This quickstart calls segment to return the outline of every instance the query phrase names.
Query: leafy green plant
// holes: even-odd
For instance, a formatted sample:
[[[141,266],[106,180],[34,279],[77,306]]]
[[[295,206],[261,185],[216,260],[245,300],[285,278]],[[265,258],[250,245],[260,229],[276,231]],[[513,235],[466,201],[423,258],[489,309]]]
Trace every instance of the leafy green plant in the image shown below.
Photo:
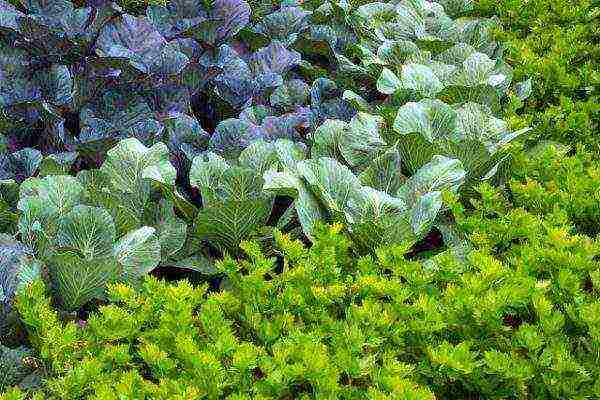
[[[598,23],[600,8],[594,0],[577,1],[565,0],[560,1],[534,0],[525,3],[513,0],[493,1],[477,1],[476,12],[482,15],[497,15],[502,22],[502,29],[497,30],[496,39],[505,44],[507,61],[513,66],[516,80],[529,76],[535,81],[531,97],[524,102],[516,100],[514,105],[515,111],[508,117],[512,126],[530,126],[534,128],[528,140],[533,144],[539,140],[553,140],[572,145],[578,143],[586,146],[588,150],[598,152],[598,141],[595,133],[598,129],[600,72],[598,58],[600,52]]]
[[[350,252],[351,242],[341,232],[341,226],[315,229],[315,241],[310,249],[284,235],[276,235],[277,250],[283,255],[283,268],[277,266],[276,260],[264,256],[257,243],[242,243],[247,259],[237,261],[227,257],[217,267],[228,279],[227,289],[207,294],[205,285],[194,287],[186,282],[170,284],[148,277],[138,289],[121,284],[110,285],[109,303],[91,315],[83,325],[61,322],[50,304],[43,282],[37,280],[19,293],[17,305],[47,373],[46,384],[37,392],[47,398],[108,398],[126,394],[140,397],[203,396],[209,398],[384,398],[408,396],[418,399],[480,396],[492,399],[590,397],[597,396],[597,349],[599,342],[596,293],[598,289],[598,243],[569,232],[560,213],[544,218],[513,208],[490,186],[480,188],[480,199],[473,203],[476,211],[467,215],[451,200],[460,228],[470,231],[475,250],[462,262],[447,251],[428,261],[406,261],[402,247],[379,249],[375,256],[357,258]]]
[[[405,170],[411,175],[437,155],[460,159],[468,173],[466,189],[484,180],[505,177],[503,173],[510,154],[508,143],[530,130],[525,128],[514,131],[500,118],[503,103],[512,90],[520,101],[525,101],[532,89],[532,81],[526,79],[512,87],[513,71],[503,60],[501,46],[494,39],[492,34],[497,25],[496,20],[465,17],[475,12],[471,2],[424,2],[402,1],[397,4],[385,3],[350,3],[344,6],[318,7],[314,14],[325,14],[343,26],[354,38],[343,46],[333,48],[338,65],[337,78],[355,91],[345,91],[344,97],[361,111],[380,114],[392,128],[382,133],[382,137],[389,145],[397,142]]]
[[[523,154],[516,161],[510,188],[512,193],[515,205],[523,207],[532,213],[541,214],[551,214],[555,209],[559,209],[567,214],[571,222],[582,232],[592,236],[598,233],[598,223],[600,216],[600,166],[596,156],[592,153],[581,149],[574,155],[568,156],[569,148],[552,144],[538,146],[534,151]]]
[[[61,175],[51,175],[41,178],[29,178],[21,184],[18,206],[19,212],[18,231],[24,245],[14,244],[28,250],[29,255],[47,271],[59,298],[67,309],[76,310],[90,300],[103,297],[104,288],[108,282],[121,279],[132,281],[144,275],[156,267],[161,260],[161,253],[174,253],[182,247],[185,236],[186,224],[175,218],[170,218],[167,202],[159,209],[151,200],[157,184],[172,189],[176,173],[168,158],[168,148],[160,143],[148,149],[135,139],[128,139],[121,142],[108,152],[107,159],[100,169],[82,172],[76,177]],[[23,270],[24,263],[13,259],[14,269],[6,271],[15,276]]]

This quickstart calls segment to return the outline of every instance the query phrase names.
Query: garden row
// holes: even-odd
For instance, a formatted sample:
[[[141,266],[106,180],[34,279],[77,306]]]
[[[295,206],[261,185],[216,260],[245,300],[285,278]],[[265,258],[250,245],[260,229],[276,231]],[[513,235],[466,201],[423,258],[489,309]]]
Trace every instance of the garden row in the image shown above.
[[[2,369],[0,389],[19,384],[0,398],[179,398],[278,399],[591,398],[600,396],[600,371],[597,358],[600,342],[600,245],[593,237],[600,229],[600,166],[598,158],[599,7],[589,2],[531,2],[473,3],[467,0],[376,2],[249,2],[240,0],[188,1],[133,7],[100,0],[76,5],[68,1],[0,2],[0,90],[0,124],[4,147],[0,156],[0,321]],[[155,278],[188,278],[174,285]]]

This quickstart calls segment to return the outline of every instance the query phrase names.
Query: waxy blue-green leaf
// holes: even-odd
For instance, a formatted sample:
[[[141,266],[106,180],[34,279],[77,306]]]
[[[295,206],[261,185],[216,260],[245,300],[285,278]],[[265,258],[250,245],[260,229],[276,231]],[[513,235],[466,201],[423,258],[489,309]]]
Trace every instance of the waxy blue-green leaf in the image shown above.
[[[64,152],[62,153],[51,154],[43,158],[40,164],[39,169],[39,175],[37,176],[43,177],[49,175],[65,175],[69,173],[78,155],[76,152]]]
[[[270,193],[292,197],[294,201],[293,205],[304,233],[311,241],[314,237],[314,231],[316,223],[320,221],[325,221],[328,215],[326,210],[314,193],[312,193],[305,181],[291,169],[286,169],[282,172],[270,170],[264,174],[264,181],[263,190]]]
[[[119,278],[119,267],[113,258],[87,259],[74,252],[63,251],[51,256],[48,261],[48,268],[51,280],[64,309],[71,311],[77,310],[90,301],[96,299],[103,299],[107,284]]]
[[[435,143],[439,139],[457,136],[457,113],[452,107],[438,100],[425,99],[418,102],[409,102],[402,106],[399,110],[393,125],[394,131],[402,135],[407,135],[413,133],[418,133],[431,143]]]
[[[206,11],[200,2],[193,0],[177,0],[166,2],[165,6],[153,5],[148,6],[146,10],[146,15],[153,25],[160,33],[166,37],[173,37],[184,32],[189,29],[197,26],[207,19]]]
[[[261,49],[251,56],[249,62],[249,66],[253,73],[259,85],[266,88],[280,86],[283,82],[283,76],[292,68],[296,66],[300,63],[301,57],[300,53],[292,50],[288,50],[281,42],[273,41],[268,46]]]
[[[361,168],[384,151],[387,146],[386,142],[382,138],[380,133],[383,127],[384,122],[382,118],[368,113],[358,112],[348,123],[340,120],[326,120],[315,132],[313,136],[313,145],[311,151],[312,158],[325,157],[334,158],[349,165],[352,168]]]
[[[229,159],[234,159],[238,157],[242,150],[261,137],[261,131],[257,126],[240,119],[228,119],[220,122],[210,139],[208,150],[216,152],[223,155]]]
[[[15,240],[10,236],[4,234],[0,234],[0,338],[4,337],[10,327],[8,323],[8,316],[12,309],[15,295],[19,285],[22,280],[21,276],[23,267],[23,260],[27,257],[31,255],[31,250],[23,244]]]
[[[303,80],[297,79],[293,79],[286,82],[274,90],[270,97],[270,102],[272,106],[282,108],[283,110],[290,111],[297,107],[305,104],[309,95],[309,87]]]
[[[396,74],[387,68],[383,68],[382,72],[376,84],[378,91],[384,94],[390,95],[402,88],[402,83]]]
[[[127,60],[129,64],[141,72],[147,74],[173,75],[182,71],[189,62],[188,57],[172,45],[168,44],[164,38],[145,17],[135,17],[125,14],[105,25],[96,42],[96,51],[99,56],[104,58],[121,59]]]
[[[222,158],[212,152],[194,159],[190,173],[190,184],[199,188],[202,196],[203,207],[199,212],[195,222],[194,233],[221,250],[236,253],[241,242],[248,239],[266,223],[273,206],[273,194],[263,191],[263,172],[288,164],[295,163],[295,159],[302,157],[302,150],[288,140],[279,140],[275,142],[266,142],[258,140],[242,151],[236,166],[231,166]]]
[[[166,119],[163,123],[165,130],[164,132],[167,143],[171,151],[181,151],[188,157],[190,161],[202,150],[207,146],[210,136],[201,126],[197,119],[189,115],[181,114],[171,118]]]
[[[213,161],[194,162],[195,167],[190,173],[190,181],[199,184],[203,199],[203,208],[199,211],[195,222],[194,233],[221,250],[236,253],[242,240],[246,240],[266,223],[272,209],[273,197],[261,190],[264,182],[260,172],[240,167],[231,167],[220,171],[221,166]],[[210,176],[210,172],[202,172],[205,167],[219,176]],[[203,183],[216,183],[211,186],[204,186]],[[196,176],[200,172],[205,176]]]
[[[232,38],[248,25],[251,13],[250,5],[245,0],[215,0],[211,3],[211,7],[207,14],[207,20],[205,24],[201,24],[198,29],[193,32],[199,39],[203,39],[212,45],[221,43]]]
[[[443,206],[442,195],[441,191],[432,191],[419,197],[411,213],[411,225],[413,232],[417,237],[421,237],[429,232],[433,226],[435,221]]]
[[[25,15],[18,10],[11,4],[3,0],[0,0],[0,28],[9,29],[15,31],[19,29],[19,19]]]
[[[155,119],[155,115],[148,104],[141,96],[131,95],[124,90],[106,91],[97,101],[86,105],[80,112],[81,130],[77,142],[85,149],[89,148],[97,151],[98,147],[107,150],[117,139],[134,137],[144,141],[154,142],[162,137],[163,126]]]
[[[384,153],[369,162],[359,176],[360,181],[364,185],[391,195],[395,194],[407,178],[401,173],[402,163],[397,144]]]
[[[46,71],[39,71],[36,75],[36,79],[47,101],[55,105],[70,105],[73,99],[73,78],[69,69],[66,65],[56,64],[52,64]]]
[[[384,121],[382,117],[360,112],[354,116],[348,124],[348,128],[344,135],[339,138],[339,149],[345,160],[352,168],[361,168],[383,152],[387,146],[385,141],[381,138],[381,132],[384,125]]]
[[[275,142],[266,142],[262,140],[258,140],[242,151],[238,160],[239,165],[244,168],[254,171],[262,175],[267,170],[279,162],[279,156]]]
[[[42,92],[39,86],[32,78],[29,58],[26,51],[9,46],[7,46],[2,42],[0,42],[0,107],[8,107],[24,103],[31,103],[41,100],[42,96]]]
[[[510,132],[506,122],[491,115],[490,111],[481,105],[474,103],[466,103],[457,110],[457,121],[459,137],[478,141],[482,143],[491,155],[495,153],[515,138],[529,131],[529,129],[525,129],[514,132]]]
[[[36,198],[43,202],[49,215],[63,215],[70,210],[76,205],[79,204],[84,194],[84,188],[73,176],[47,176],[43,178],[30,178],[23,182],[20,187],[19,202],[18,208],[23,211],[22,204],[29,198]]]
[[[257,86],[254,75],[247,63],[230,45],[222,45],[219,48],[216,58],[203,57],[200,61],[206,69],[215,68],[220,72],[213,79],[216,94],[234,107],[240,109],[244,108],[250,105]]]
[[[412,206],[418,204],[419,198],[427,193],[448,190],[456,193],[464,182],[466,174],[461,161],[442,156],[435,155],[430,162],[422,167],[412,176],[405,183],[398,191],[397,196],[405,201]]]
[[[169,161],[169,150],[163,143],[158,143],[149,148],[145,146],[138,140],[133,138],[120,141],[115,147],[108,151],[106,160],[100,169],[109,178],[112,188],[118,192],[137,197],[141,201],[145,201],[151,188],[149,182],[156,182],[166,186],[175,185],[176,171]]]
[[[156,230],[152,227],[144,226],[134,231],[130,232],[118,240],[113,249],[113,255],[118,263],[122,266],[122,276],[125,280],[130,281],[144,276],[158,266],[161,258],[161,248],[159,240],[156,234]]]
[[[311,152],[311,157],[315,158],[324,157],[328,157],[338,159],[342,159],[342,155],[339,149],[341,139],[346,133],[348,129],[348,123],[343,121],[330,119],[327,120],[317,128],[313,134]]]
[[[429,66],[418,64],[405,64],[402,67],[400,78],[399,77],[401,89],[413,91],[424,97],[435,97],[444,87],[444,85],[436,75],[434,71]]]
[[[345,166],[336,161],[335,159],[323,157],[318,159],[313,159],[302,161],[297,165],[297,172],[303,181],[307,183],[308,188],[314,195],[321,202],[328,213],[334,220],[343,221],[349,216],[347,213],[351,205],[357,203],[360,196],[360,191],[362,186],[358,178]]]
[[[112,254],[112,250],[116,237],[116,229],[112,217],[109,212],[104,209],[82,205],[78,205],[60,219],[56,239],[56,246],[70,250],[75,250],[86,260],[108,257]]]
[[[0,179],[7,180],[9,179],[19,181],[33,176],[38,169],[42,160],[42,154],[38,150],[30,148],[25,148],[12,153],[7,151],[0,153]]]
[[[280,9],[265,16],[257,24],[254,28],[255,31],[262,34],[271,40],[276,40],[287,46],[291,46],[297,39],[299,34],[304,32],[311,26],[309,21],[310,13],[300,7],[290,6],[283,5]]]
[[[377,56],[380,62],[386,65],[398,67],[409,61],[415,61],[415,57],[420,51],[419,47],[414,42],[407,40],[386,40],[377,48]]]
[[[368,101],[358,94],[350,90],[345,90],[343,94],[343,100],[351,104],[357,111],[362,112],[372,113],[373,108]]]
[[[113,188],[110,177],[101,171],[92,169],[93,170],[82,170],[77,175],[77,179],[85,188],[85,194],[84,203],[90,205],[103,208],[110,212],[116,227],[118,237],[142,225],[142,214],[143,210],[133,204],[137,202],[138,197],[123,193]]]
[[[523,101],[527,99],[531,96],[533,90],[533,86],[532,79],[528,78],[520,82],[515,85],[515,91],[517,95],[518,98]]]
[[[326,78],[319,78],[314,81],[310,92],[312,109],[314,116],[313,124],[317,125],[323,122],[327,119],[337,119],[347,121],[356,113],[350,103],[343,99],[343,92],[334,81]]]
[[[154,224],[159,240],[163,261],[174,255],[185,246],[187,235],[187,224],[176,216],[175,212],[174,205],[171,201],[162,200],[159,205],[154,211]]]
[[[377,248],[390,245],[401,246],[407,249],[418,239],[412,231],[410,223],[410,213],[404,201],[368,187],[362,187],[361,192],[361,202],[354,205],[351,211],[352,217],[347,224],[349,233],[358,249],[362,253],[370,253]]]

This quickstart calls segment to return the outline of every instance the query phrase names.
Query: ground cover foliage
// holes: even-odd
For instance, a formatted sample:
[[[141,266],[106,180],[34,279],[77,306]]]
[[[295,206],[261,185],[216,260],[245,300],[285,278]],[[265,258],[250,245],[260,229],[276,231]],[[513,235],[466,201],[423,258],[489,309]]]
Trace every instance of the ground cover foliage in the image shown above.
[[[0,1],[0,77],[0,122],[3,144],[0,159],[0,332],[2,357],[0,391],[15,385],[2,398],[357,398],[431,399],[436,398],[598,398],[598,320],[600,170],[597,157],[598,103],[598,6],[592,2],[512,2],[428,1],[370,2],[265,2],[261,1],[87,2]]]

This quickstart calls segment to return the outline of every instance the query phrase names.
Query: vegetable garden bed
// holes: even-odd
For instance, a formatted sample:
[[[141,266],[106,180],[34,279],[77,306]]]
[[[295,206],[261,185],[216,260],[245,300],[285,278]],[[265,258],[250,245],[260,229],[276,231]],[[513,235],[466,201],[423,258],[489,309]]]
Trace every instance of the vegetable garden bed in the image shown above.
[[[50,0],[0,0],[0,387],[0,399],[469,399],[600,399],[600,241],[600,163],[598,159],[600,60],[600,7],[590,0],[473,2],[469,0],[331,1],[180,0],[163,3]]]

